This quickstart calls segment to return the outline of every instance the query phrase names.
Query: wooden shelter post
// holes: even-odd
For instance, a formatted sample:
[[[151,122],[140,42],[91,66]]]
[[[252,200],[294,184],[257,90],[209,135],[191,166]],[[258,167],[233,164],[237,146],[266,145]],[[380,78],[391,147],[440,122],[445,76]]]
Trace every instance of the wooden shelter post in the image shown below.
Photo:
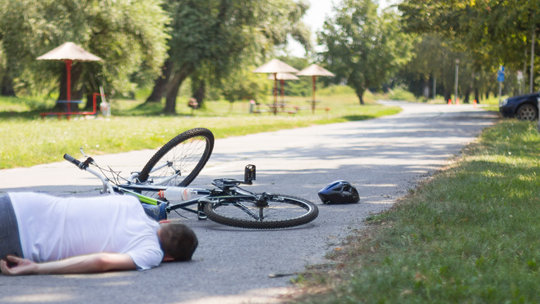
[[[277,96],[278,92],[277,83],[277,73],[274,73],[274,104],[273,111],[276,116],[277,114]]]
[[[71,97],[71,76],[72,60],[65,60],[67,75],[67,112],[70,113],[71,111],[71,107],[70,103]],[[68,118],[69,120],[69,115]]]
[[[316,82],[316,77],[318,76],[313,75],[312,78],[312,114],[314,114],[315,108],[315,100]]]

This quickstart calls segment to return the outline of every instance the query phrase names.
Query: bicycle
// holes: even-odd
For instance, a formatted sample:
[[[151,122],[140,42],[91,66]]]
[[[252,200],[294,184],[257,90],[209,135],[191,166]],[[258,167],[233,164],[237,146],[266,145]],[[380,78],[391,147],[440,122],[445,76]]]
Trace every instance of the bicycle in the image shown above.
[[[212,152],[214,143],[214,136],[210,130],[203,128],[196,128],[184,132],[173,138],[156,152],[140,172],[132,172],[128,178],[122,178],[119,172],[99,167],[93,158],[87,156],[81,148],[82,155],[86,157],[85,161],[80,161],[67,154],[63,157],[78,167],[96,176],[102,181],[103,187],[100,193],[135,195],[141,203],[164,207],[166,214],[174,211],[180,215],[177,210],[183,210],[197,215],[198,219],[202,220],[209,219],[218,223],[236,227],[258,229],[272,229],[293,227],[311,222],[318,216],[318,207],[308,200],[288,195],[265,193],[256,193],[243,189],[240,185],[251,185],[256,178],[256,167],[252,165],[246,165],[244,173],[244,180],[222,178],[213,180],[214,189],[192,188],[187,187],[197,176],[206,164]],[[167,193],[174,193],[193,194],[195,198],[185,197],[179,199],[167,199]],[[94,170],[89,166],[97,167],[101,173]],[[110,179],[107,173],[112,174]]]

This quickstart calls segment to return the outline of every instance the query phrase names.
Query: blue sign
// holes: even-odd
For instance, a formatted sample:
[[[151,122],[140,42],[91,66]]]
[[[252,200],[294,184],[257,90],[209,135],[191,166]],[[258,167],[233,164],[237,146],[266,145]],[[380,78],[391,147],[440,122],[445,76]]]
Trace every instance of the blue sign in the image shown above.
[[[504,82],[505,78],[505,74],[504,71],[500,71],[502,70],[498,71],[497,76],[497,81],[500,82]],[[504,67],[503,68],[504,70]]]

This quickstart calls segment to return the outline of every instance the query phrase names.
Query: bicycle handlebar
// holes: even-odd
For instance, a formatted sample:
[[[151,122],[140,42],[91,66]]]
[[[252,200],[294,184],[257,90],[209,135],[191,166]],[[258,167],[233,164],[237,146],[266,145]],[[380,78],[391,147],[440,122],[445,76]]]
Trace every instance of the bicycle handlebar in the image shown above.
[[[107,192],[114,195],[114,191],[113,187],[109,181],[106,177],[93,170],[89,168],[89,163],[93,163],[93,159],[89,157],[86,161],[82,162],[76,159],[68,154],[64,154],[64,159],[70,162],[79,168],[79,169],[84,170],[92,174],[97,177],[101,180],[103,184],[103,188],[102,193],[106,193]]]
[[[82,162],[76,159],[68,154],[64,154],[64,159],[65,159],[73,164],[82,170],[87,170],[88,167],[88,163],[94,161],[90,158],[89,158],[84,162]]]
[[[77,160],[73,157],[68,154],[64,154],[64,159],[72,163],[78,167],[80,167],[81,162]]]

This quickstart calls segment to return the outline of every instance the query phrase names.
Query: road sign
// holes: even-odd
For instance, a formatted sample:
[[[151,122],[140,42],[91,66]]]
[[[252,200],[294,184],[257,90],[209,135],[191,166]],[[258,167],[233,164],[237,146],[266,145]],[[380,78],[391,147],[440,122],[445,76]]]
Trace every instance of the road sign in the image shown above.
[[[504,71],[499,70],[497,74],[497,81],[500,82],[504,82],[505,78],[505,75]]]

